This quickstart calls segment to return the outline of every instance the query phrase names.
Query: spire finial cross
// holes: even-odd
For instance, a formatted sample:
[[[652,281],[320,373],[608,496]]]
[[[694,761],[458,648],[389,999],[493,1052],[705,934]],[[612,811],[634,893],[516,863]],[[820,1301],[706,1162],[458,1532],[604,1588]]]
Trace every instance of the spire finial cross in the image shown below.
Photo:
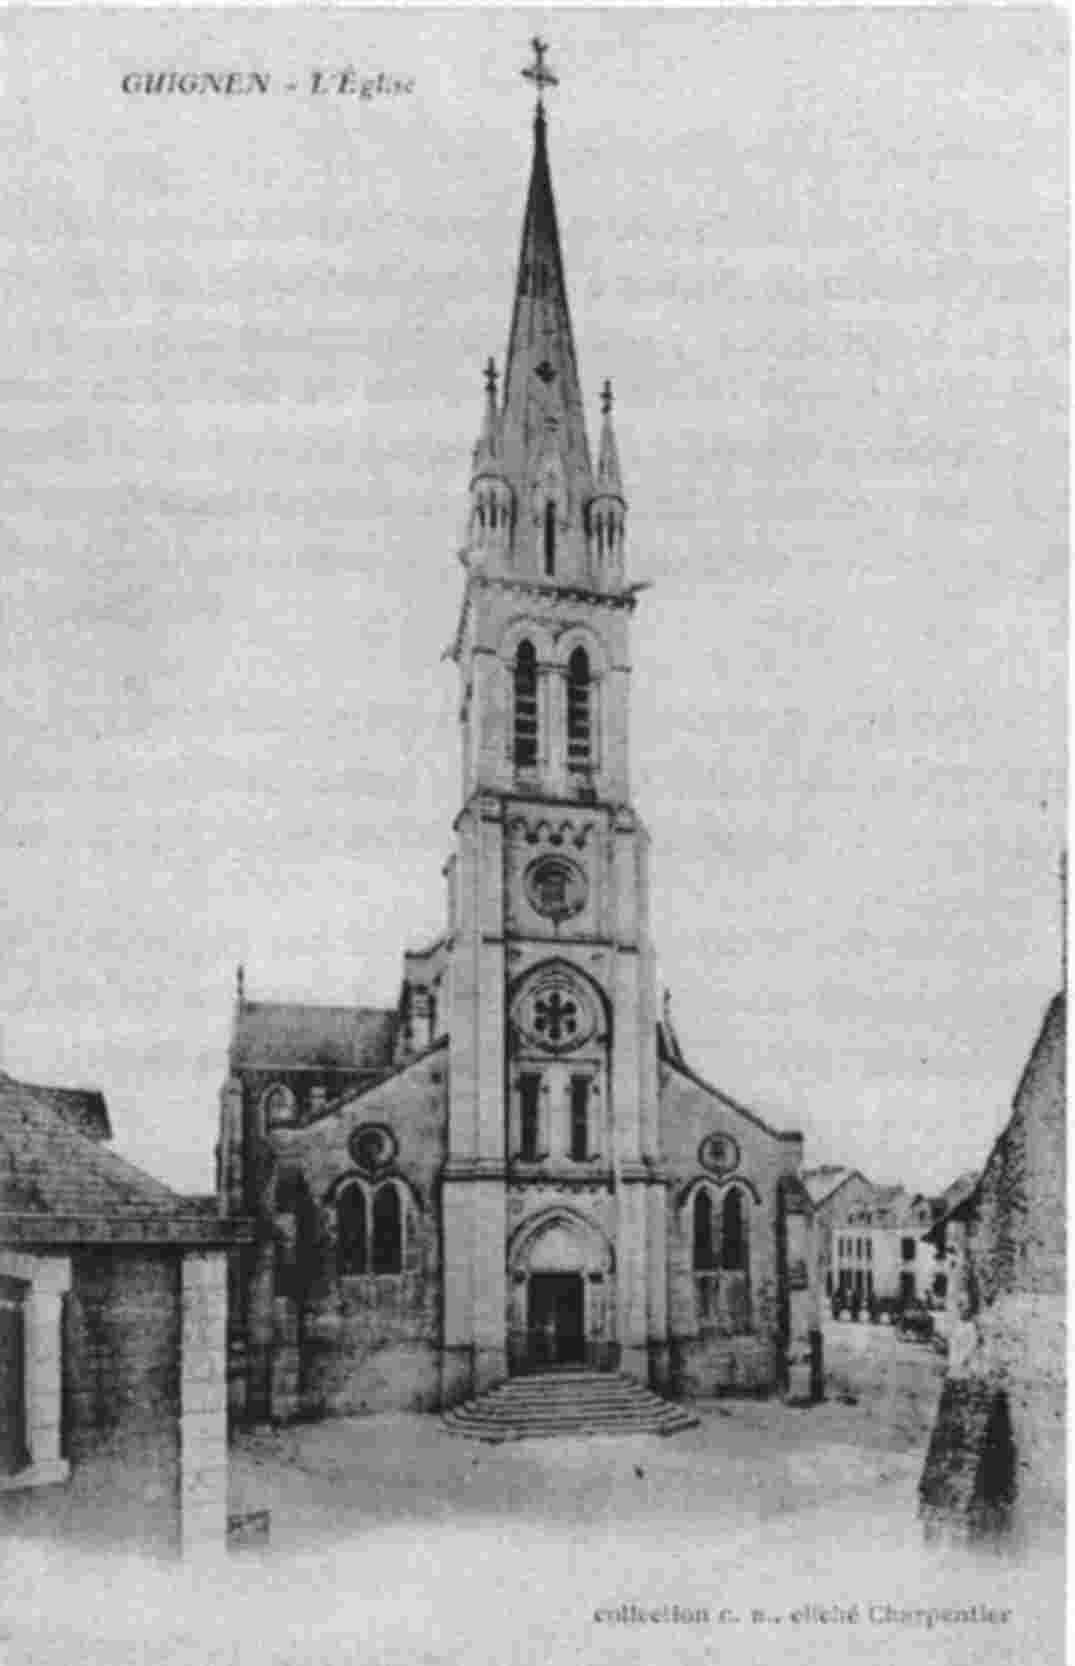
[[[613,401],[612,385],[610,379],[606,379],[603,386],[601,394],[601,410],[603,415],[609,415],[612,409]]]
[[[536,85],[538,94],[538,110],[543,108],[543,93],[545,88],[559,85],[558,78],[545,64],[545,56],[549,49],[548,44],[535,35],[530,42],[534,52],[534,63],[523,68],[521,74]]]
[[[496,398],[498,375],[495,360],[490,356],[485,367],[485,390],[491,397]]]

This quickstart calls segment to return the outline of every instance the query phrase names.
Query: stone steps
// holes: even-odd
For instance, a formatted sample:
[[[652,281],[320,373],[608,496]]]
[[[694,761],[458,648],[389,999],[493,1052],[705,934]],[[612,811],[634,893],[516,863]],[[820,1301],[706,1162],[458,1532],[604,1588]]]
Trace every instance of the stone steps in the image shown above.
[[[699,1419],[681,1405],[665,1400],[634,1379],[619,1375],[579,1371],[514,1378],[445,1412],[441,1421],[448,1432],[494,1442],[571,1435],[673,1434],[697,1425]]]

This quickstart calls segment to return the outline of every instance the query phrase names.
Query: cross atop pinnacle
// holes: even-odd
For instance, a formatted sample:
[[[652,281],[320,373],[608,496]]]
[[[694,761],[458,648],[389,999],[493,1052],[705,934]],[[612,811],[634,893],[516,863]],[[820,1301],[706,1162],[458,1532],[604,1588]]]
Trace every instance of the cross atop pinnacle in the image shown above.
[[[487,393],[495,398],[497,387],[498,375],[495,360],[490,356],[485,367],[485,388]]]
[[[545,87],[558,86],[558,77],[545,66],[545,56],[549,49],[548,44],[535,35],[531,42],[534,53],[534,63],[523,68],[521,72],[522,76],[535,84],[538,95],[538,110],[543,111],[543,95]]]

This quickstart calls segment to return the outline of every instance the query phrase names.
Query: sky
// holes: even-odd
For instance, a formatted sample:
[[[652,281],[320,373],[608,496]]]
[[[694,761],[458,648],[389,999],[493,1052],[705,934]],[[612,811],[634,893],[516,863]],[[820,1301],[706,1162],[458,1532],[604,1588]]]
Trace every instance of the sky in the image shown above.
[[[552,42],[549,144],[592,442],[602,380],[611,375],[629,507],[629,577],[651,583],[634,617],[632,755],[635,800],[653,836],[653,931],[682,1046],[697,1072],[778,1124],[804,1131],[807,1163],[850,1162],[877,1180],[935,1189],[982,1161],[999,1129],[1061,966],[1058,860],[1065,834],[1067,498],[1067,19],[1059,8],[953,10],[8,11],[1,17],[0,694],[6,727],[2,1067],[20,1078],[104,1088],[119,1150],[180,1189],[207,1190],[239,961],[250,997],[392,1005],[404,949],[438,933],[459,788],[456,668],[442,660],[462,593],[458,551],[486,357],[504,353],[529,160],[532,96],[519,74],[535,28]],[[123,94],[124,74],[174,70],[267,71],[270,94],[227,98]],[[412,90],[372,97],[311,92],[313,70],[413,81]]]

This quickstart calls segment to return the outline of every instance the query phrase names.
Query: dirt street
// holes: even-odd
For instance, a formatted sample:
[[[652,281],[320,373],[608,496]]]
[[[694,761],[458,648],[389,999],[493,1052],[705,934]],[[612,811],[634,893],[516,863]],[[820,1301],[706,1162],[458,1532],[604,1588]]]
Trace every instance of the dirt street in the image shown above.
[[[865,1326],[832,1325],[827,1336],[829,1398],[823,1406],[793,1410],[776,1401],[728,1401],[705,1404],[700,1427],[681,1436],[573,1439],[492,1446],[450,1437],[433,1417],[387,1415],[245,1435],[233,1454],[233,1508],[272,1510],[271,1546],[233,1555],[224,1567],[200,1576],[133,1562],[104,1564],[31,1544],[3,1551],[0,1653],[8,1666],[374,1666],[446,1666],[450,1663],[659,1666],[664,1661],[969,1663],[1062,1660],[1062,1546],[1021,1558],[925,1551],[915,1516],[915,1491],[944,1363],[929,1348]]]

